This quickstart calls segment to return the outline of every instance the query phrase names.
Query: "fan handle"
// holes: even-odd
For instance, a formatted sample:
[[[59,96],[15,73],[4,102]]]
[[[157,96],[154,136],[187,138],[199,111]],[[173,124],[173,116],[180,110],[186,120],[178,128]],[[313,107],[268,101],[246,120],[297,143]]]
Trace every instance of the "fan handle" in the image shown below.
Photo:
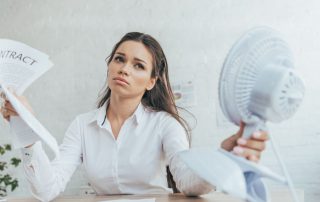
[[[282,159],[278,150],[278,148],[273,139],[273,135],[269,134],[271,143],[274,151],[282,170],[284,174],[286,179],[286,183],[289,187],[289,189],[295,202],[299,202],[299,200],[295,191],[293,183],[291,178]],[[254,132],[257,131],[267,131],[267,128],[265,122],[257,117],[253,117],[255,118],[254,121],[246,123],[242,137],[246,139],[249,139]]]
[[[242,137],[246,139],[249,139],[252,135],[254,132],[259,131],[267,131],[267,129],[265,121],[262,120],[256,117],[255,116],[255,121],[249,122],[245,122],[244,132],[243,133]]]

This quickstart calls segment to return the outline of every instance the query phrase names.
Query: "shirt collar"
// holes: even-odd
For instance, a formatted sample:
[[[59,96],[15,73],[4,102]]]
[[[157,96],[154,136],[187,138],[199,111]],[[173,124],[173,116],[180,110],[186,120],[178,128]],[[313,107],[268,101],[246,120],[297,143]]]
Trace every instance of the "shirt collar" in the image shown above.
[[[106,114],[107,104],[108,106],[108,101],[106,101],[103,106],[102,106],[96,110],[96,112],[89,121],[89,123],[92,123],[96,121],[97,122],[97,126],[98,124],[100,127],[103,122]]]
[[[140,123],[142,119],[143,113],[145,110],[145,109],[142,103],[140,102],[137,108],[132,116],[133,116],[135,120],[137,125]]]
[[[106,115],[106,110],[109,103],[109,101],[106,101],[104,104],[104,105],[97,109],[96,113],[95,114],[89,121],[89,123],[95,122],[96,120],[97,126],[98,124],[101,128],[102,126],[106,120],[105,121]],[[145,110],[145,108],[141,102],[140,102],[137,108],[133,114],[133,115],[129,117],[129,119],[133,118],[135,121],[137,125],[141,122],[143,114]]]

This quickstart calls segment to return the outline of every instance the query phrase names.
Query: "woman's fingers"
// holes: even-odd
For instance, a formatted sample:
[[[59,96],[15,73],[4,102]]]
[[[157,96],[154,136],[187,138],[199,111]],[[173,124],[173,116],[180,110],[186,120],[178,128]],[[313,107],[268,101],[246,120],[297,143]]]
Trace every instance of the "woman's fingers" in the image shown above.
[[[237,146],[233,148],[233,153],[235,153],[235,154],[243,157],[248,159],[249,160],[254,160],[255,162],[259,161],[261,153],[261,152],[256,150],[240,146]]]
[[[266,146],[265,141],[262,141],[253,139],[249,139],[247,140],[243,138],[239,138],[237,141],[237,144],[241,146],[256,150],[261,152],[266,149],[265,148]]]
[[[269,138],[268,133],[267,131],[258,131],[254,132],[250,138],[246,139],[242,138],[243,132],[244,132],[245,124],[244,122],[240,122],[240,127],[237,133],[226,139],[222,142],[221,147],[226,150],[229,151],[234,151],[232,152],[247,159],[254,162],[258,162],[263,151],[265,150],[266,146],[266,142]]]
[[[4,119],[6,119],[8,122],[10,118],[10,112],[3,107],[0,109],[0,111]]]
[[[268,132],[266,131],[258,131],[254,132],[250,138],[251,139],[257,140],[260,141],[267,141],[269,139]]]
[[[239,146],[234,147],[233,152],[234,153],[247,159],[254,162],[258,162],[260,159],[262,152],[265,150],[266,146],[266,141],[269,139],[268,134],[266,131],[258,131],[254,133],[253,134],[250,139],[246,139],[242,138],[237,139],[237,145]]]
[[[14,109],[6,108],[5,107],[5,112],[10,116],[17,116],[18,114]]]
[[[8,110],[15,111],[15,110],[11,103],[7,100],[6,99],[4,107]]]
[[[259,158],[257,156],[253,155],[252,155],[247,158],[247,159],[256,163],[260,162],[259,161]]]
[[[4,105],[1,109],[1,113],[5,120],[6,119],[8,121],[10,121],[10,117],[12,116],[16,116],[18,115],[16,111],[8,100],[6,100]]]
[[[5,109],[9,114],[15,116],[13,115],[18,115],[16,111],[10,102],[6,100],[5,104],[4,108],[5,106]]]

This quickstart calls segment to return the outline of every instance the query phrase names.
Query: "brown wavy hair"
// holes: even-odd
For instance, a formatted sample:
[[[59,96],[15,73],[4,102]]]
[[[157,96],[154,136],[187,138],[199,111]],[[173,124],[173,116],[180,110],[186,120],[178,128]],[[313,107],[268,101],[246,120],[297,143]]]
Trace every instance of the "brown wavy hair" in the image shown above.
[[[134,41],[142,43],[149,50],[153,57],[153,66],[151,76],[153,78],[157,78],[155,86],[150,90],[146,90],[142,98],[141,102],[145,107],[154,111],[164,111],[168,113],[178,121],[182,125],[186,132],[190,147],[191,137],[191,130],[187,122],[179,115],[178,108],[175,103],[174,96],[169,82],[168,65],[166,57],[159,43],[150,35],[138,32],[129,32],[123,36],[119,42],[115,44],[111,53],[106,59],[107,64],[109,65],[113,58],[116,51],[121,44],[126,41]],[[111,93],[111,89],[106,85],[102,91],[99,96],[97,107],[101,108],[110,97]]]

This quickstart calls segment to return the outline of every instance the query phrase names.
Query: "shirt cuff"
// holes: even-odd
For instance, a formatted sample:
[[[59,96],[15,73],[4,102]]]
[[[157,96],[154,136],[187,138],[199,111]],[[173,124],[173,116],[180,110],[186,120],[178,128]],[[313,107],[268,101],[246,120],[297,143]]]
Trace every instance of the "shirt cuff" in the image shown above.
[[[32,161],[34,154],[35,150],[37,150],[41,149],[42,146],[40,141],[38,141],[31,146],[32,147],[25,148],[21,148],[22,160],[23,161],[25,165],[30,165]]]

